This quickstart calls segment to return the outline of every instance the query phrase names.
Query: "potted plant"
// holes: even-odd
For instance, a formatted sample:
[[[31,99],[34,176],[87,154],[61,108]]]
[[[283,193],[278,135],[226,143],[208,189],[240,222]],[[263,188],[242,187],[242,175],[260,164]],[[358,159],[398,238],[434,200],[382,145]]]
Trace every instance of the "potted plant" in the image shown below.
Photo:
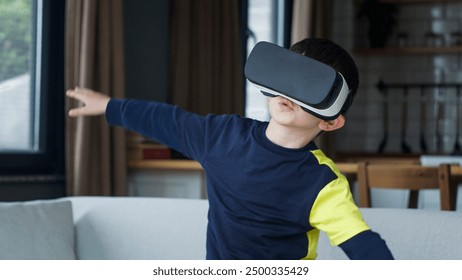
[[[396,24],[396,19],[397,9],[395,5],[387,3],[383,3],[377,0],[364,0],[359,9],[358,17],[367,17],[369,25],[368,28],[368,36],[370,47],[375,48],[380,48],[385,47],[388,39],[391,35]]]

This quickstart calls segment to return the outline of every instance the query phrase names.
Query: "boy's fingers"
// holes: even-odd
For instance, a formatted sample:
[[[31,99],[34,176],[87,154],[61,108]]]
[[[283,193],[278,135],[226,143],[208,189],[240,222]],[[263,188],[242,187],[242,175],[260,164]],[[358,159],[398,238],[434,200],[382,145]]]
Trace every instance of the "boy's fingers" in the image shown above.
[[[82,100],[82,95],[76,90],[68,90],[67,92],[66,90],[66,95],[69,97],[79,100]]]
[[[74,117],[82,115],[86,114],[85,113],[86,107],[78,107],[80,108],[76,108],[69,110],[69,116]]]
[[[68,115],[71,117],[100,115],[104,113],[104,107],[103,109],[104,102],[108,102],[104,99],[109,98],[99,94],[98,94],[90,90],[79,88],[71,89],[66,91],[66,96],[81,102],[82,103],[79,107],[69,110]]]

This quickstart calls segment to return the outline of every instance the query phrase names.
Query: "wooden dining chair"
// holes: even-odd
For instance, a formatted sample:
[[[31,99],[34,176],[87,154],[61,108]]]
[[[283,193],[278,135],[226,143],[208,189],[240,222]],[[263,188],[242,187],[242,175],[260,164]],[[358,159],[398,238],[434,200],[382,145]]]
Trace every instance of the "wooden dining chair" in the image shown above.
[[[455,210],[456,206],[457,187],[451,178],[450,165],[444,164],[437,166],[423,166],[419,164],[396,164],[376,163],[362,162],[358,164],[358,172],[357,179],[359,190],[359,207],[372,207],[371,202],[371,188],[394,189],[406,189],[410,191],[408,204],[408,208],[417,208],[418,202],[418,196],[419,190],[432,189],[439,189],[441,210]]]

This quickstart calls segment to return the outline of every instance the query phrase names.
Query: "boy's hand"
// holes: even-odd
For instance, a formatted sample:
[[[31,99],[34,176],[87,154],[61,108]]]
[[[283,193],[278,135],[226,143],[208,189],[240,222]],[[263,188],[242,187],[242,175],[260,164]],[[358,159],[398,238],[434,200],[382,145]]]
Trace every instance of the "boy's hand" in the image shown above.
[[[73,117],[82,116],[93,116],[100,115],[104,114],[108,103],[110,99],[110,97],[86,88],[80,88],[76,87],[78,88],[68,90],[65,94],[69,97],[81,101],[85,105],[82,107],[74,108],[69,111],[69,116]]]

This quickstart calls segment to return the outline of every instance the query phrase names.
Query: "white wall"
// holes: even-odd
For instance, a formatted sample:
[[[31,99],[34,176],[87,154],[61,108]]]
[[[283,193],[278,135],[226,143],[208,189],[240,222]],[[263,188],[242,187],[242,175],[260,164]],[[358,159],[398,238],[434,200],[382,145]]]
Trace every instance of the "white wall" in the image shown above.
[[[365,25],[354,25],[356,13],[353,6],[355,1],[335,0],[334,16],[333,39],[352,52],[360,71],[360,88],[354,103],[347,117],[347,125],[336,133],[338,141],[335,146],[341,151],[376,152],[383,137],[382,112],[382,96],[375,87],[380,78],[389,83],[411,83],[456,82],[462,83],[461,54],[443,54],[427,55],[419,54],[375,55],[358,53],[353,51],[355,45],[354,38],[363,38],[360,43],[363,48],[366,43]],[[450,41],[448,34],[458,29],[460,22],[459,18],[462,13],[462,3],[452,3],[447,5],[437,4],[401,5],[397,18],[399,23],[396,29],[408,32],[408,46],[425,46],[425,33],[431,30],[446,36],[446,42]],[[425,137],[430,153],[438,152],[451,153],[455,143],[456,89],[450,89],[443,93],[444,115],[443,121],[437,123],[435,101],[437,90],[424,92],[427,99],[427,114],[428,120],[425,126]],[[390,112],[389,139],[385,152],[401,152],[401,106],[404,96],[400,90],[389,91]],[[408,114],[406,139],[414,153],[420,153],[419,138],[419,129],[421,93],[420,89],[408,90],[409,99],[413,101],[408,108]],[[438,126],[443,135],[443,151],[437,151],[434,137]],[[396,31],[389,45],[397,46]]]
[[[202,171],[180,171],[158,170],[153,171],[145,170],[138,170],[129,172],[129,196],[143,196],[164,197],[183,198],[202,199],[206,198],[205,181],[205,177]]]
[[[336,148],[341,152],[362,152],[375,153],[383,136],[382,113],[382,97],[376,88],[377,82],[381,79],[389,83],[412,83],[455,82],[462,83],[461,55],[457,54],[414,55],[402,54],[390,55],[362,54],[354,51],[355,46],[364,47],[367,43],[365,31],[367,27],[357,23],[354,1],[334,0],[333,39],[352,53],[360,71],[360,87],[353,105],[347,116],[347,125],[336,133]],[[425,34],[430,30],[445,35],[446,43],[450,41],[449,33],[461,28],[459,19],[462,12],[462,3],[452,3],[447,5],[441,4],[400,5],[400,11],[397,15],[398,24],[396,30],[404,31],[409,33],[407,42],[409,47],[421,47],[426,45]],[[444,120],[437,125],[444,135],[443,142],[444,151],[437,151],[434,137],[437,127],[434,101],[436,93],[431,91],[424,94],[427,98],[427,113],[428,121],[425,126],[425,137],[430,153],[440,152],[445,153],[452,153],[455,141],[455,132],[456,94],[455,90],[449,90],[444,93],[444,103],[445,107]],[[401,112],[402,92],[397,90],[389,92],[391,110],[389,111],[390,121],[388,142],[385,152],[400,153]],[[409,105],[406,139],[414,153],[421,153],[419,142],[419,129],[421,90],[408,90],[408,97],[415,102]],[[407,203],[408,192],[399,190],[382,190],[374,189],[372,193],[372,204],[376,207],[406,207]],[[419,208],[432,209],[439,209],[439,195],[437,190],[421,191],[419,202]],[[392,47],[398,44],[395,32],[389,43]],[[459,189],[458,200],[458,209],[462,209],[462,193]]]

